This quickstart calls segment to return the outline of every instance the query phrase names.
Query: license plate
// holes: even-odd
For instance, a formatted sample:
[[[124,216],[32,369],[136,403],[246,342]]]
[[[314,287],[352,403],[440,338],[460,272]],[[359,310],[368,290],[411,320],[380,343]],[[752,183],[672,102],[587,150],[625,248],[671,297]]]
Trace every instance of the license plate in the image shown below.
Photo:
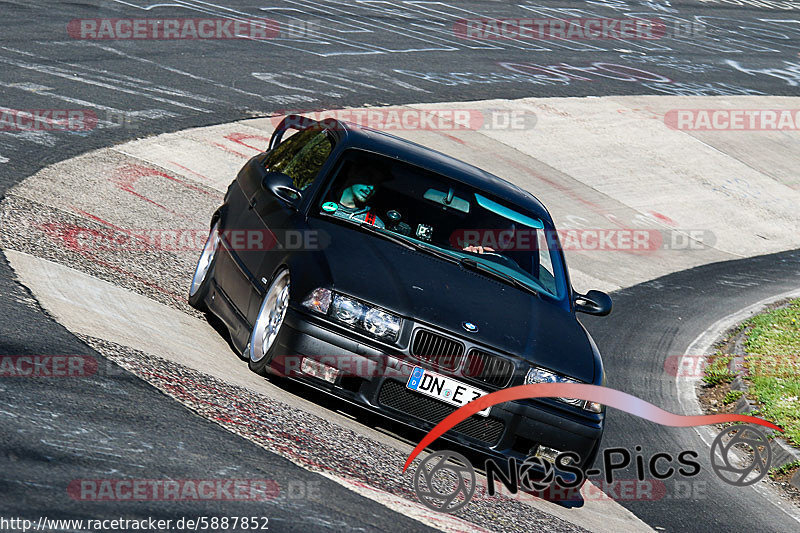
[[[474,400],[489,393],[451,378],[420,367],[415,367],[407,383],[407,388],[457,407],[461,407]],[[482,416],[488,416],[491,408],[487,408],[475,414]]]

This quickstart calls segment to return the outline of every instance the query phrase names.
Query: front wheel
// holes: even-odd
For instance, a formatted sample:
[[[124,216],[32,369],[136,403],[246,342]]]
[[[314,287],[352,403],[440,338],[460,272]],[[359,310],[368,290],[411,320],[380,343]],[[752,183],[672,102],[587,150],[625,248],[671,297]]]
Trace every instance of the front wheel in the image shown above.
[[[209,272],[211,272],[219,243],[219,222],[215,223],[210,232],[196,267],[189,291],[188,303],[193,307],[204,312],[208,310],[205,301],[210,285],[210,279]]]
[[[280,332],[289,303],[290,278],[288,269],[284,269],[277,274],[270,285],[261,305],[250,339],[248,364],[250,369],[258,374],[265,375],[267,366],[272,358],[275,342]]]

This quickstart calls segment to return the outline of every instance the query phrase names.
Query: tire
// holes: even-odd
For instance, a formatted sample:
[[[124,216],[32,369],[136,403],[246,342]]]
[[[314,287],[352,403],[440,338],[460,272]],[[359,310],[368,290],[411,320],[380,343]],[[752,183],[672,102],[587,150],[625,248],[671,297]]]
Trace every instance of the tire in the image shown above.
[[[261,375],[266,375],[269,363],[274,353],[277,338],[281,330],[289,302],[290,278],[288,269],[282,269],[274,277],[263,300],[250,337],[248,356],[248,366],[254,372]]]
[[[208,308],[205,302],[210,286],[210,280],[213,276],[213,268],[216,257],[216,253],[219,243],[219,221],[212,228],[208,237],[196,266],[189,290],[188,303],[196,309],[203,312],[207,312]]]

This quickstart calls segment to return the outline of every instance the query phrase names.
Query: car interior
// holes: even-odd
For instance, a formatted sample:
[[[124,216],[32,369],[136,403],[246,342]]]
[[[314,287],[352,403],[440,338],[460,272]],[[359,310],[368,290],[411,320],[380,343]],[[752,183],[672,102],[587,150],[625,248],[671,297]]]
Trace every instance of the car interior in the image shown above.
[[[533,278],[535,282],[553,295],[557,293],[550,253],[542,228],[527,227],[482,206],[476,201],[479,196],[488,202],[481,192],[421,168],[372,154],[356,153],[345,155],[335,172],[331,185],[320,203],[339,204],[344,189],[356,183],[374,186],[374,192],[364,205],[369,206],[369,211],[383,221],[387,230],[445,250],[460,257],[470,257],[518,277]]]

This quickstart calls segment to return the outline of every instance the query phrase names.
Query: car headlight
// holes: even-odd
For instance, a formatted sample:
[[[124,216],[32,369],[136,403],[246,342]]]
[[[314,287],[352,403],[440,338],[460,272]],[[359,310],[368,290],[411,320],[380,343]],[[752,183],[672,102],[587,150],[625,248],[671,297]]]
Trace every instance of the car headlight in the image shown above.
[[[402,323],[402,319],[398,316],[384,310],[323,288],[317,288],[308,295],[301,304],[306,308],[328,316],[333,320],[369,334],[380,339],[395,342],[398,338]]]
[[[536,366],[531,366],[526,375],[524,382],[525,384],[546,383],[582,383],[579,381]],[[596,402],[588,402],[583,400],[571,398],[555,398],[560,401],[587,410],[591,412],[598,413],[602,411],[602,405]]]
[[[347,297],[335,294],[331,311],[331,316],[342,323],[352,326],[356,326],[361,321],[368,309],[366,305]]]
[[[399,332],[401,324],[401,319],[395,315],[376,308],[371,308],[366,313],[363,320],[364,328],[369,332],[378,337],[395,340]]]
[[[529,369],[525,379],[525,384],[542,383],[580,383],[577,381],[566,377],[540,367],[533,366]]]
[[[303,306],[309,309],[326,315],[332,300],[332,291],[324,288],[317,288],[308,295],[302,303]]]

